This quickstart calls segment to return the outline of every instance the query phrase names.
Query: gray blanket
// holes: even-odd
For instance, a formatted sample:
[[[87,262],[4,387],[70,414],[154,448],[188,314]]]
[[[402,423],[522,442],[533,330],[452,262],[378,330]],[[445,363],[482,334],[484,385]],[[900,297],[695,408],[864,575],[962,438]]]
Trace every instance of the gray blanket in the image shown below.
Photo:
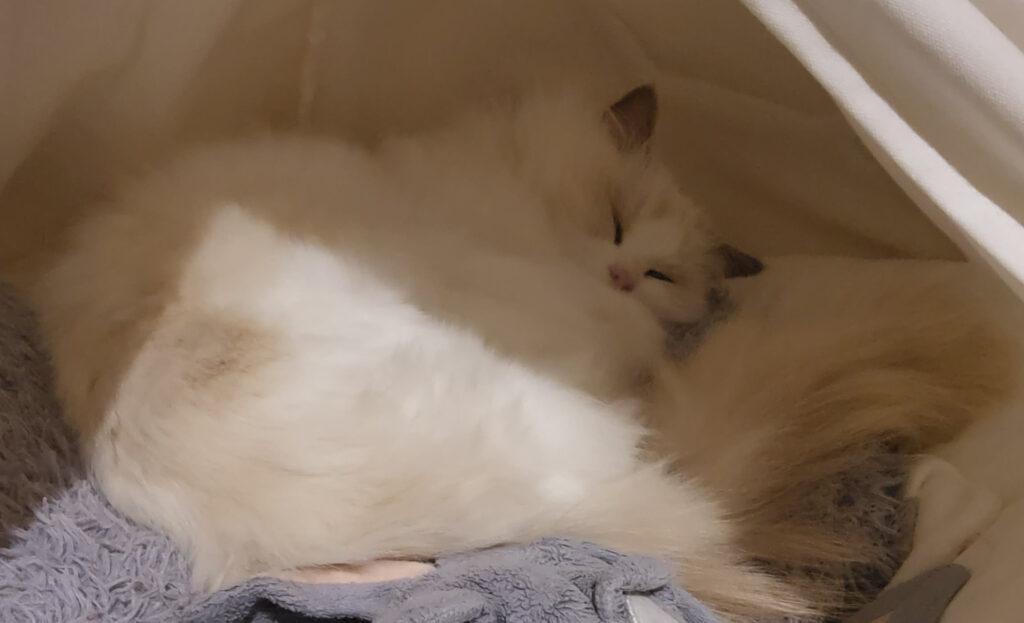
[[[710,623],[713,617],[685,592],[672,587],[665,570],[656,561],[623,556],[592,545],[552,539],[528,545],[502,547],[441,559],[434,571],[413,580],[369,585],[303,585],[262,578],[206,597],[190,590],[185,560],[165,537],[129,522],[111,509],[83,475],[70,432],[62,422],[51,389],[47,359],[34,333],[31,315],[0,285],[0,621],[66,621],[141,622],[188,621],[196,623],[355,620],[398,622],[539,621],[592,622],[629,621],[627,594],[643,594],[679,621]]]

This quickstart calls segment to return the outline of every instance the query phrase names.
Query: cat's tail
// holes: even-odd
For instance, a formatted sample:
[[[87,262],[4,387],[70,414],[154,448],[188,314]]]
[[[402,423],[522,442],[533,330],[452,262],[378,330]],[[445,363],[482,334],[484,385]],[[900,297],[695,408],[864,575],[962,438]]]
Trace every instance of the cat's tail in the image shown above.
[[[602,487],[601,493],[576,504],[559,522],[572,537],[595,542],[622,552],[653,556],[673,563],[680,585],[701,600],[725,621],[747,622],[773,620],[788,616],[812,616],[812,611],[807,604],[792,588],[751,565],[736,545],[734,532],[730,522],[722,518],[721,509],[695,486],[669,474],[661,465],[645,466]]]
[[[1020,356],[1012,336],[949,289],[941,286],[923,286],[892,295],[871,314],[836,313],[835,317],[806,323],[798,319],[781,329],[741,320],[721,326],[683,371],[690,389],[674,396],[677,412],[659,415],[661,425],[666,417],[687,418],[688,399],[696,397],[708,423],[700,433],[714,453],[699,449],[679,460],[683,469],[697,469],[715,490],[727,491],[730,515],[738,524],[741,544],[755,557],[796,578],[806,569],[847,569],[858,561],[891,567],[879,570],[888,577],[899,562],[890,552],[891,544],[867,538],[863,526],[837,525],[825,505],[843,504],[841,488],[870,470],[894,485],[888,489],[862,487],[852,493],[877,498],[845,501],[861,508],[894,508],[905,464],[898,458],[950,439],[969,423],[992,412],[1010,396],[1019,377]],[[841,582],[803,577],[804,590],[817,605],[844,606]]]

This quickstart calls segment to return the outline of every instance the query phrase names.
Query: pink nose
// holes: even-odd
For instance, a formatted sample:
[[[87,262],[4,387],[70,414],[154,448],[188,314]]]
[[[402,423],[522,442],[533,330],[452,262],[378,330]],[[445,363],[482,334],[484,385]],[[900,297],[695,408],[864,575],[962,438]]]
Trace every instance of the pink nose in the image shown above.
[[[609,276],[614,287],[622,291],[628,292],[633,290],[635,286],[635,282],[629,271],[617,264],[613,264],[608,267]]]

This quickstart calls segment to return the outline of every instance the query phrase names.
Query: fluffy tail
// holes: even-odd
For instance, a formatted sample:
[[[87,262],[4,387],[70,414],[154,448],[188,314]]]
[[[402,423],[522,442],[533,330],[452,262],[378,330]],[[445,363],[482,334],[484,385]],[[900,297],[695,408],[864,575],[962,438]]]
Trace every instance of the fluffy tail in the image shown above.
[[[700,599],[726,621],[754,621],[777,620],[783,617],[811,615],[812,609],[793,589],[750,564],[736,544],[736,535],[731,523],[721,517],[721,509],[694,486],[671,475],[660,465],[649,465],[602,488],[600,496],[587,499],[575,506],[557,523],[565,527],[561,532],[574,537],[599,543],[619,551],[653,556],[674,563],[680,585]]]
[[[914,453],[950,438],[972,421],[989,413],[1013,391],[1018,357],[1007,336],[958,296],[941,286],[922,284],[861,305],[818,310],[814,317],[767,318],[742,313],[717,329],[683,369],[670,371],[652,413],[652,426],[661,433],[652,442],[661,453],[677,455],[680,469],[698,475],[725,498],[730,514],[740,529],[740,542],[752,556],[795,580],[802,576],[804,594],[825,610],[851,608],[837,578],[816,578],[805,570],[849,569],[852,563],[869,562],[884,574],[900,562],[856,525],[823,521],[821,502],[866,469],[899,469],[898,453]],[[898,491],[877,491],[863,495],[898,496]],[[875,501],[894,507],[894,499]]]

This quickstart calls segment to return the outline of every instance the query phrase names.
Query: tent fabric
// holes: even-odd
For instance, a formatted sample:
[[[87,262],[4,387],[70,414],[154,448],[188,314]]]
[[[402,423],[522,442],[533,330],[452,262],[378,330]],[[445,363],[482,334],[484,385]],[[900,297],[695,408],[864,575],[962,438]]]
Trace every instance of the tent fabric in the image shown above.
[[[746,5],[783,41],[830,93],[881,162],[932,219],[961,246],[988,262],[1022,298],[1024,294],[1024,33],[1024,4],[1003,0],[865,0],[857,2],[816,2],[812,0],[743,0]]]
[[[918,520],[914,537],[914,549],[893,581],[895,585],[937,565],[955,562],[970,570],[971,578],[950,603],[942,619],[943,623],[970,623],[976,621],[1017,621],[1024,604],[1024,594],[1018,589],[1024,573],[1024,533],[1021,529],[1024,511],[1024,396],[1023,392],[994,417],[983,421],[946,447],[937,449],[934,456],[923,457],[912,471],[907,493],[919,500]]]
[[[266,128],[304,127],[369,142],[387,128],[414,129],[430,125],[467,106],[536,84],[584,81],[604,98],[639,81],[655,79],[664,98],[659,146],[690,193],[713,213],[727,238],[759,254],[799,253],[947,259],[959,256],[949,239],[990,263],[1019,293],[1024,292],[1024,121],[1023,7],[1009,0],[868,0],[852,3],[781,0],[725,0],[718,2],[647,0],[489,2],[485,10],[470,0],[450,0],[440,8],[411,0],[331,2],[327,0],[225,0],[220,2],[124,0],[87,4],[50,0],[8,0],[0,8],[0,209],[6,217],[41,235],[84,198],[95,197],[115,173],[159,154],[170,142]],[[4,253],[17,245],[0,235]]]
[[[84,203],[102,195],[113,179],[159,157],[177,142],[273,129],[330,132],[368,143],[386,129],[411,130],[434,124],[468,105],[506,96],[528,82],[550,84],[575,75],[603,97],[652,78],[649,61],[619,22],[606,12],[587,9],[587,0],[496,2],[484,12],[471,0],[452,0],[440,6],[411,0],[332,2],[328,0],[186,0],[170,3],[153,0],[109,0],[95,5],[54,0],[8,0],[0,5],[0,209],[12,227],[0,228],[0,262],[25,254],[26,247],[60,232]]]
[[[489,1],[484,11],[475,0],[449,0],[441,8],[414,0],[347,0],[250,0],[158,2],[154,0],[113,0],[90,6],[56,0],[10,0],[0,7],[0,99],[11,104],[0,110],[0,211],[19,226],[0,231],[0,253],[18,255],[20,241],[48,237],[85,199],[99,196],[116,174],[161,153],[172,142],[270,128],[329,132],[367,143],[388,128],[411,130],[433,124],[463,108],[537,84],[546,86],[580,81],[607,102],[640,81],[656,81],[663,101],[657,145],[688,192],[711,211],[726,238],[749,251],[766,255],[825,254],[865,257],[957,258],[960,251],[926,218],[863,145],[823,88],[739,2],[640,0]]]

